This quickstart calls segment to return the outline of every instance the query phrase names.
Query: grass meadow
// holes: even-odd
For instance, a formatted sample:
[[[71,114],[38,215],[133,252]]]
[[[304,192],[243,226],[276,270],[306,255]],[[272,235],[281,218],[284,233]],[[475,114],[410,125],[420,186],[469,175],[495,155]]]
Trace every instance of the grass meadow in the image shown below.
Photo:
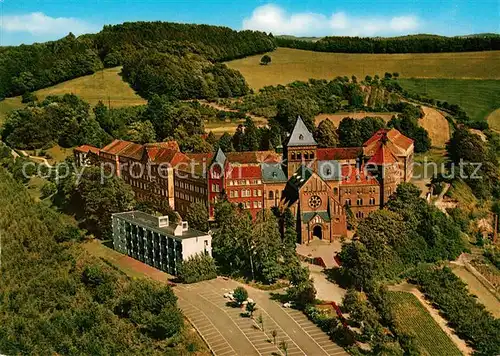
[[[147,102],[136,94],[134,90],[120,77],[121,66],[102,70],[94,74],[78,78],[61,83],[54,86],[39,90],[35,92],[39,99],[41,100],[50,95],[61,95],[71,93],[77,95],[92,105],[94,105],[101,101],[112,107],[117,107],[141,105]],[[21,108],[23,105],[19,96],[12,98],[8,98],[0,102],[0,126],[5,119],[5,115],[10,111],[14,109]]]
[[[488,119],[493,128],[500,130],[500,110],[494,111],[500,108],[500,80],[481,80],[459,79],[429,79],[403,78],[399,80],[402,87],[411,92],[422,94],[435,99],[459,105],[463,108],[473,120],[484,120]]]
[[[361,79],[368,75],[382,75],[386,72],[398,72],[402,78],[496,79],[500,79],[500,51],[453,53],[407,54],[352,54],[316,52],[285,48],[278,48],[275,52],[268,53],[272,59],[271,65],[259,65],[262,54],[232,61],[225,63],[230,67],[240,71],[254,90],[269,85],[286,84],[296,80],[306,80],[310,78],[323,79],[331,79],[337,76],[355,76]]]

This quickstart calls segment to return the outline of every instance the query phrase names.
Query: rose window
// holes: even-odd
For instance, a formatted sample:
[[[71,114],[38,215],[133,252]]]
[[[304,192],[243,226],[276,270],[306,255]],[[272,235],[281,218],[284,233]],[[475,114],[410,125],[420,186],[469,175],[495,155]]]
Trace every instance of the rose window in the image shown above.
[[[314,196],[312,196],[309,200],[309,206],[314,209],[320,207],[321,203],[322,202],[320,197],[316,195]]]

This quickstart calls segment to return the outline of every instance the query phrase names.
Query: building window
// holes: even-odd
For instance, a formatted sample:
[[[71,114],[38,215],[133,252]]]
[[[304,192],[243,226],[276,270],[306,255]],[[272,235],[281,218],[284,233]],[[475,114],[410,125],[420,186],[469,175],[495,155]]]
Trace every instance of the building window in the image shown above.
[[[296,156],[295,152],[292,152],[291,155],[291,159],[294,160],[296,159]]]
[[[338,193],[338,188],[333,188],[333,192],[336,196]]]
[[[358,200],[357,198],[357,205],[363,205],[363,199],[359,198]]]
[[[298,152],[297,155],[297,160],[301,160],[302,159],[302,155],[301,152]]]
[[[304,154],[304,159],[307,160],[309,159],[309,154],[310,153],[306,152]]]
[[[345,205],[350,206],[351,206],[351,199],[346,199],[345,201]]]
[[[309,156],[311,158],[309,159],[314,159],[314,152],[311,152]]]
[[[299,136],[299,140],[303,140],[304,138],[304,137],[301,133]]]
[[[253,203],[253,207],[256,208],[258,207],[258,202],[254,201]]]
[[[262,195],[262,191],[260,188],[258,191],[258,196],[261,197]]]
[[[370,205],[375,205],[375,198],[370,198]]]
[[[274,198],[274,192],[273,191],[269,191],[269,200],[273,200]]]

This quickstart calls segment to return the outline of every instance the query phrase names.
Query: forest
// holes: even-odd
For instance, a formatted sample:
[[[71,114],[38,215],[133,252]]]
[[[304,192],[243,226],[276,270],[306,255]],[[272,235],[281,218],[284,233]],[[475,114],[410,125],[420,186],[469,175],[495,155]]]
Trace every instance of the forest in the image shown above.
[[[449,37],[430,35],[410,35],[406,36],[389,38],[349,37],[342,37],[338,36],[324,37],[316,41],[308,41],[291,38],[277,37],[276,42],[278,46],[306,50],[325,52],[354,53],[422,53],[459,52],[500,50],[500,35],[481,35],[457,37]]]
[[[2,237],[2,260],[0,278],[0,348],[4,354],[90,354],[95,355],[118,354],[160,354],[177,355],[204,349],[204,345],[185,328],[183,316],[177,305],[177,299],[170,287],[146,280],[130,280],[100,260],[90,256],[80,244],[85,232],[78,230],[70,219],[44,204],[34,202],[23,185],[15,181],[5,168],[0,166],[0,233]],[[12,168],[10,150],[0,149],[0,164]]]
[[[105,26],[103,30],[97,34],[84,35],[77,38],[72,34],[56,41],[9,47],[3,47],[0,53],[0,99],[33,91],[75,78],[93,73],[105,67],[112,67],[124,64],[127,59],[134,58],[139,54],[150,49],[163,54],[177,57],[180,62],[190,61],[190,54],[196,54],[204,60],[204,68],[209,64],[274,50],[276,46],[273,37],[261,32],[251,31],[235,31],[225,27],[202,25],[177,24],[164,22],[136,22],[113,26]],[[196,59],[189,65],[184,66],[186,71],[201,65]],[[211,72],[217,79],[218,67]],[[186,78],[181,76],[180,82]]]

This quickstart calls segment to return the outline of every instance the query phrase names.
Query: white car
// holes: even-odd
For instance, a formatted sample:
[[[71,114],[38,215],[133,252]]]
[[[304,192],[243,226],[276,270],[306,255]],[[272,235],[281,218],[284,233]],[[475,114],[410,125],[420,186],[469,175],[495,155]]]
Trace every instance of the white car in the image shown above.
[[[292,303],[291,302],[287,302],[283,304],[283,307],[286,308],[291,308],[292,307]]]
[[[248,298],[247,301],[249,303],[254,303],[254,300],[250,298]]]

